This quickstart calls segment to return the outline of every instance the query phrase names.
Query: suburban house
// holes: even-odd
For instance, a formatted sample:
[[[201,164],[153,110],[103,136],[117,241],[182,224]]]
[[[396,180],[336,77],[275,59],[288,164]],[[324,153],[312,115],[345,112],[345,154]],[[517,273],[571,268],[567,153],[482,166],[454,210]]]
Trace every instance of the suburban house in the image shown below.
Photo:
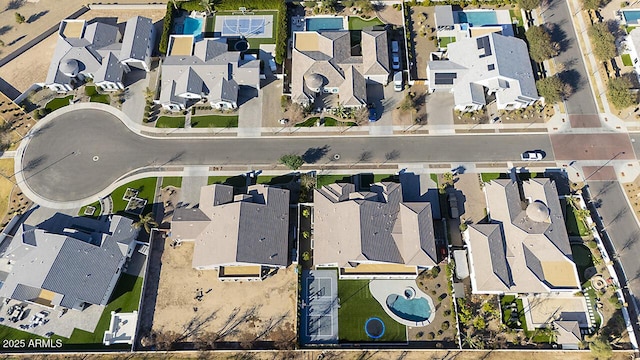
[[[171,111],[181,111],[197,103],[209,104],[212,108],[223,109],[234,109],[238,107],[238,96],[242,86],[258,90],[260,86],[260,61],[249,55],[242,55],[240,51],[229,51],[226,38],[204,39],[196,42],[193,35],[171,35],[169,42],[167,55],[162,64],[162,68],[160,98],[155,102],[162,105],[164,109]]]
[[[288,266],[289,252],[288,240],[289,228],[289,190],[263,185],[248,186],[247,193],[234,195],[234,187],[226,185],[215,184],[202,187],[198,207],[175,209],[171,225],[171,238],[177,242],[188,241],[196,241],[192,263],[195,269],[204,270],[218,270],[219,280],[261,280],[272,268],[282,268]]]
[[[123,38],[117,26],[96,22],[88,24],[83,20],[63,20],[60,24],[58,34],[58,40],[44,85],[53,91],[65,93],[82,84],[88,79],[92,79],[95,84],[105,91],[112,91],[124,89],[123,76],[130,71],[130,66],[149,71],[152,51],[154,44],[154,28],[151,19],[139,16],[128,19]]]
[[[119,278],[123,267],[132,255],[135,248],[138,231],[132,226],[133,221],[127,218],[115,215],[96,219],[57,214],[37,227],[24,224],[20,225],[14,237],[0,248],[0,297],[35,303],[53,308],[60,307],[81,310],[92,304],[99,305],[106,305]]]
[[[554,181],[544,178],[535,178],[521,183],[507,179],[500,179],[485,183],[484,190],[486,195],[489,223],[476,223],[467,228],[465,236],[469,251],[471,284],[473,293],[484,294],[505,294],[572,293],[580,290],[580,283],[573,259],[562,210]]]
[[[496,32],[506,36],[514,36],[513,26],[511,16],[509,10],[486,9],[454,10],[451,5],[436,5],[434,12],[434,20],[438,39],[446,39],[446,43],[453,42],[467,38],[477,37]]]
[[[587,329],[595,326],[588,311],[592,311],[583,296],[575,296],[581,289],[580,279],[574,262],[561,204],[555,182],[546,178],[533,178],[522,182],[508,179],[500,179],[485,183],[484,187],[489,222],[470,224],[462,236],[467,246],[472,293],[479,294],[516,295],[525,310],[526,328],[531,331],[537,328],[555,327],[561,335],[562,344],[571,347],[575,342],[575,335],[580,336],[580,331],[576,331],[575,327]],[[517,312],[517,306],[512,305],[513,309]]]
[[[477,111],[495,99],[498,109],[510,110],[523,108],[531,105],[539,99],[526,43],[521,39],[501,35],[496,32],[479,37],[463,39],[449,44],[446,53],[438,59],[429,61],[427,65],[427,71],[429,91],[448,91],[454,94],[455,109],[461,111]]]
[[[338,105],[348,108],[367,106],[367,95],[366,86],[367,82],[378,83],[384,85],[388,84],[390,72],[387,35],[386,31],[362,30],[360,46],[352,46],[350,31],[306,31],[294,32],[292,58],[291,92],[292,101],[306,106],[314,102],[320,94],[330,94],[331,101],[324,101],[323,107],[334,107]]]
[[[627,35],[625,43],[637,77],[640,79],[640,28],[634,27],[628,35]]]
[[[430,202],[404,202],[401,184],[389,182],[373,184],[369,191],[356,191],[354,183],[335,183],[314,191],[314,262],[317,268],[328,267],[339,267],[339,278],[399,278],[412,279],[416,277],[421,269],[430,268],[438,263],[431,206]]]

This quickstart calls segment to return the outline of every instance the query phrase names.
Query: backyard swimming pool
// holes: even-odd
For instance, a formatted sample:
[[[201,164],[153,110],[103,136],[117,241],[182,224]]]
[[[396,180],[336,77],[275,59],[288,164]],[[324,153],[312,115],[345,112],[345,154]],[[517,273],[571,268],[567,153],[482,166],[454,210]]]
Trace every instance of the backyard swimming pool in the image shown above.
[[[458,11],[458,17],[459,23],[468,23],[474,26],[494,25],[498,23],[497,18],[496,12],[491,10],[487,11]]]
[[[406,293],[405,296],[394,294],[392,294],[387,297],[386,303],[390,310],[397,316],[408,321],[421,322],[428,320],[430,318],[432,309],[427,299],[421,297],[419,298],[407,298]]]
[[[306,30],[309,31],[334,30],[344,30],[344,19],[341,17],[313,17],[305,19],[306,25]]]
[[[621,10],[622,13],[626,23],[632,25],[634,25],[639,24],[640,16],[640,10]]]
[[[173,33],[187,35],[193,35],[197,37],[201,36],[203,30],[204,18],[200,17],[196,18],[190,17],[186,17],[181,20],[177,19],[174,24],[174,29]]]

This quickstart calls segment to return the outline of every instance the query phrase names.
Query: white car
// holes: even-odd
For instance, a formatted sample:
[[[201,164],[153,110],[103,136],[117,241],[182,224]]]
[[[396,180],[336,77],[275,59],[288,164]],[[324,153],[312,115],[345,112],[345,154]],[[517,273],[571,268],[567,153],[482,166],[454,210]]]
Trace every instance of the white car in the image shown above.
[[[400,60],[399,55],[395,54],[393,55],[392,56],[392,66],[393,70],[399,70],[400,68]]]
[[[541,150],[534,150],[532,151],[526,151],[521,154],[521,160],[526,161],[539,161],[543,159],[545,155]]]

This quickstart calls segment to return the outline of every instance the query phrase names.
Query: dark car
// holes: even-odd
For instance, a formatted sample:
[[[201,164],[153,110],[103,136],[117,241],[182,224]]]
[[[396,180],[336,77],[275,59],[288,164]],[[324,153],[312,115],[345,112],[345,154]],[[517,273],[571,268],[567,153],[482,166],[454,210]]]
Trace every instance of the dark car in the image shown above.
[[[370,107],[369,109],[368,120],[371,122],[373,122],[377,121],[377,113],[375,107]]]

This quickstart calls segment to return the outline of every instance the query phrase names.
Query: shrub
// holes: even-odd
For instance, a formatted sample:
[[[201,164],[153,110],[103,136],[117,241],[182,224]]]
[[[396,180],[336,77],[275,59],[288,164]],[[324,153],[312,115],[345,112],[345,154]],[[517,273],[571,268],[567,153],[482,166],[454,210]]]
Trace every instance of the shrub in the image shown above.
[[[15,19],[16,23],[21,24],[25,22],[25,17],[19,13],[17,11],[15,14]]]
[[[316,7],[317,3],[316,1],[304,1],[303,4],[304,7],[307,8],[312,8]]]
[[[170,3],[167,4],[167,8],[163,22],[163,28],[159,44],[159,52],[162,54],[166,54],[169,40],[170,33],[173,25],[174,13],[174,7]]]
[[[450,325],[451,324],[447,321],[444,321],[441,325],[441,330],[445,331],[449,329]]]
[[[589,28],[588,33],[592,43],[592,47],[594,55],[599,61],[604,62],[616,56],[617,52],[615,44],[615,38],[609,29],[607,23],[595,23]]]
[[[518,0],[517,2],[520,7],[521,8],[528,11],[537,8],[539,5],[540,7],[540,0]]]
[[[194,11],[205,11],[207,10],[202,4],[200,0],[192,0],[188,1],[183,1],[178,3],[179,8],[189,12]]]
[[[426,337],[429,340],[434,340],[435,338],[435,333],[431,332],[429,332]]]
[[[636,103],[636,97],[630,90],[632,85],[630,81],[626,78],[614,78],[609,80],[607,86],[607,95],[611,103],[618,109],[622,109],[630,106]]]
[[[451,314],[451,310],[449,309],[445,310],[444,309],[443,315],[446,316],[450,316]]]

